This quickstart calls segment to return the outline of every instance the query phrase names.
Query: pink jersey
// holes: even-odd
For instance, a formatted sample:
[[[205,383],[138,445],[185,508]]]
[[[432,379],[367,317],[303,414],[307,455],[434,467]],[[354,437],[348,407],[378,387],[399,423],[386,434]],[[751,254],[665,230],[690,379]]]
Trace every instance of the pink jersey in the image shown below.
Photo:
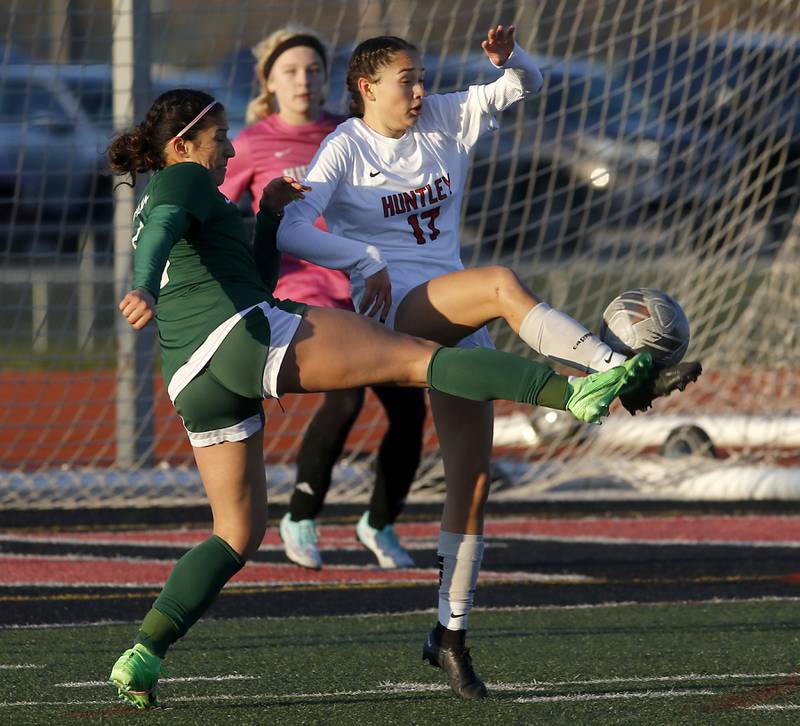
[[[225,180],[219,191],[232,200],[237,202],[248,189],[253,199],[253,212],[257,211],[263,188],[275,177],[286,175],[301,180],[305,178],[307,167],[321,143],[344,118],[323,112],[319,120],[298,126],[288,124],[273,114],[243,130],[233,141],[236,156],[229,160]],[[283,253],[279,279],[274,295],[282,300],[286,298],[318,306],[353,310],[348,276],[343,272],[322,267]],[[321,216],[315,223],[320,229],[327,229]]]

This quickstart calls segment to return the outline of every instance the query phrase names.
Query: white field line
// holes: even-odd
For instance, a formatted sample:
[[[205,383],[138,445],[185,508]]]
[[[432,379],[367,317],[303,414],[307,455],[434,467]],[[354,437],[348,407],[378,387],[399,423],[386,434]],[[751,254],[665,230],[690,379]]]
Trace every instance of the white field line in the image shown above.
[[[765,540],[754,540],[750,541],[717,539],[650,539],[580,535],[573,536],[524,534],[497,535],[505,540],[542,541],[570,543],[589,543],[609,545],[622,545],[673,546],[679,545],[688,546],[719,546],[769,548],[800,548],[800,540],[779,541]],[[494,544],[490,539],[489,546],[493,548]]]
[[[383,579],[379,576],[371,580],[312,580],[294,580],[282,579],[273,581],[263,580],[244,580],[226,583],[225,590],[230,591],[245,588],[267,588],[274,587],[278,588],[339,586],[344,585],[356,587],[360,584],[401,585],[431,585],[436,583],[436,573],[432,569],[419,578],[399,579]],[[46,587],[55,590],[65,589],[82,590],[89,590],[93,588],[102,588],[126,590],[153,590],[157,592],[163,588],[165,579],[157,581],[143,582],[89,582],[75,583],[65,582],[31,581],[3,582],[0,587]],[[506,582],[505,578],[487,579],[486,582]],[[518,581],[534,583],[543,581],[536,579]],[[573,584],[565,580],[564,584]]]
[[[302,580],[286,579],[283,573],[292,573],[297,569],[295,565],[279,563],[257,563],[278,570],[274,579],[240,579],[226,584],[226,590],[257,587],[321,587],[345,584],[356,587],[362,584],[403,585],[430,585],[436,582],[436,574],[433,569],[409,568],[403,571],[414,574],[407,578],[395,578],[390,570],[383,570],[377,567],[370,569],[373,579],[347,580],[348,573],[365,571],[365,567],[357,565],[342,565],[328,566],[328,570],[340,575],[341,579],[316,579],[311,576]],[[606,579],[575,573],[561,573],[557,574],[517,571],[499,571],[485,570],[480,573],[484,583],[510,583],[564,585],[574,584],[605,585]],[[3,582],[0,587],[45,587],[55,589],[125,588],[130,589],[159,589],[163,587],[163,580],[124,582],[62,582],[21,580]],[[119,558],[120,563],[158,565],[169,563],[159,560],[134,560]],[[252,572],[252,568],[243,572]]]
[[[175,703],[185,702],[198,703],[213,703],[223,701],[246,702],[270,700],[319,699],[349,697],[359,697],[368,695],[407,694],[406,690],[391,690],[382,688],[360,690],[311,693],[240,695],[223,694],[208,696],[197,695],[193,696],[170,697],[164,702]],[[515,699],[516,703],[556,701],[576,702],[588,700],[604,699],[667,698],[690,696],[718,695],[718,691],[708,690],[667,691],[663,692],[624,692],[613,694],[575,694],[560,696],[536,697]],[[118,699],[107,699],[103,700],[39,701],[0,702],[0,708],[19,707],[107,705],[119,705]],[[443,686],[435,689],[445,691],[449,687]]]
[[[476,608],[473,612],[478,616],[483,613],[513,613],[517,612],[612,609],[641,607],[648,608],[670,607],[682,605],[697,606],[766,603],[800,603],[800,596],[765,596],[750,598],[714,598],[698,600],[673,600],[654,602],[621,601],[592,604],[558,605],[533,605],[503,606]],[[78,627],[97,627],[121,625],[139,625],[142,619],[136,620],[109,620],[44,624],[0,624],[0,631],[9,630],[59,629]],[[392,612],[344,614],[331,614],[323,616],[292,616],[292,620],[318,620],[322,617],[327,620],[350,619],[394,618],[428,615],[438,612],[435,607]],[[232,618],[238,621],[285,621],[287,616],[251,616]],[[205,617],[202,622],[226,622],[227,618]]]
[[[170,697],[164,700],[170,703],[187,702],[202,703],[206,702],[231,701],[245,702],[252,701],[262,701],[266,699],[277,700],[303,698],[317,698],[321,699],[348,696],[383,695],[392,692],[382,688],[376,689],[311,693],[269,694],[233,695],[229,694],[181,696]],[[119,700],[114,698],[99,700],[38,701],[0,702],[0,709],[8,707],[43,706],[72,706],[95,705],[119,705]]]
[[[28,669],[40,669],[46,667],[45,665],[37,664],[0,664],[0,670]]]
[[[117,557],[109,555],[83,555],[74,553],[53,555],[8,553],[0,553],[0,559],[18,561],[47,559],[56,562],[92,562],[141,565],[175,565],[175,558],[129,557]],[[360,572],[369,570],[376,574],[387,572],[391,575],[391,571],[382,570],[377,564],[367,567],[357,564],[338,564],[327,567],[330,571],[341,572]],[[260,567],[273,568],[278,571],[293,572],[297,571],[297,566],[289,561],[272,563],[268,562],[256,562],[251,564]],[[404,570],[416,573],[429,579],[435,575],[435,568],[414,567]],[[524,576],[529,575],[540,576],[536,573],[512,572],[508,576]],[[3,582],[2,587],[14,586],[19,583]],[[75,583],[69,583],[70,586],[80,586]],[[87,586],[94,586],[93,582]],[[20,583],[27,585],[32,583]]]
[[[611,685],[630,683],[662,683],[704,681],[716,682],[729,680],[770,679],[786,678],[800,675],[800,673],[741,673],[719,674],[699,674],[691,673],[685,674],[658,676],[638,676],[594,679],[557,681],[537,681],[514,683],[497,683],[487,684],[487,688],[496,691],[510,692],[519,691],[535,691],[547,688],[578,686]],[[392,689],[422,690],[447,689],[446,685],[411,682],[385,682],[382,686]]]
[[[759,704],[745,707],[741,710],[766,711],[781,711],[800,710],[800,704]]]
[[[709,696],[718,695],[718,691],[706,689],[707,690],[674,690],[654,692],[653,691],[594,694],[589,693],[564,695],[521,697],[513,700],[516,703],[580,702],[603,700],[613,700],[675,698],[697,696]]]
[[[145,542],[122,540],[110,538],[86,539],[66,536],[38,535],[20,536],[0,534],[0,542],[6,542],[26,544],[30,543],[62,545],[74,545],[120,546],[145,549],[158,547],[185,550],[200,542],[179,542],[154,538]],[[350,538],[332,538],[327,540],[323,539],[320,544],[323,550],[349,551],[365,551],[361,544],[353,544]],[[421,538],[405,537],[404,542],[405,549],[420,550],[428,550],[437,547],[438,539],[429,537]],[[259,552],[284,552],[283,544],[275,544],[262,544],[259,548]],[[509,546],[501,542],[491,544],[495,549]],[[38,557],[44,557],[49,555],[36,554],[29,556]]]
[[[19,630],[60,629],[78,627],[97,627],[121,625],[130,625],[134,623],[141,623],[141,618],[137,621],[115,620],[103,620],[84,623],[76,622],[45,624],[20,624],[0,625],[0,631],[5,630]]]
[[[723,681],[750,679],[771,679],[793,677],[799,673],[775,673],[683,674],[663,676],[573,680],[559,681],[538,681],[514,683],[490,683],[486,686],[494,692],[533,692],[555,688],[601,685],[605,686],[629,683],[672,683],[698,681]],[[411,682],[381,682],[377,689],[312,693],[264,694],[270,698],[285,698],[322,697],[349,695],[360,695],[384,693],[397,694],[413,692],[425,692],[448,691],[448,685],[437,683]],[[258,680],[257,676],[237,674],[228,675],[166,678],[160,679],[160,683],[218,682],[236,680]],[[108,681],[59,682],[53,687],[107,687],[112,686]],[[565,696],[591,696],[595,694],[565,694]],[[654,693],[641,691],[633,693]],[[691,691],[698,694],[702,691]],[[675,692],[672,688],[668,693]]]
[[[234,674],[229,675],[164,678],[159,678],[159,684],[167,683],[200,682],[218,682],[236,680],[257,680],[257,676]],[[52,684],[56,687],[74,688],[97,687],[106,687],[111,685],[109,681],[100,681],[68,682]]]
[[[166,699],[172,703],[180,702],[259,701],[269,699],[279,700],[311,698],[318,699],[341,697],[358,697],[368,695],[400,695],[415,692],[446,692],[449,688],[444,684],[405,682],[384,682],[377,688],[346,691],[275,694],[231,694],[176,696]],[[593,685],[609,685],[634,682],[650,683],[690,681],[725,681],[756,678],[781,678],[797,675],[793,673],[734,673],[730,674],[682,674],[669,676],[641,677],[522,683],[487,683],[490,690],[497,692],[535,692],[545,688]],[[710,689],[670,689],[662,691],[622,691],[615,693],[580,693],[521,697],[514,699],[515,703],[576,702],[595,700],[618,700],[672,698],[719,695],[721,691]],[[0,702],[0,708],[22,707],[102,705],[117,704],[117,699],[95,700],[37,701]],[[188,682],[256,679],[256,677],[233,674],[225,676],[163,679],[162,682]],[[797,710],[800,706],[790,704],[786,706],[769,705],[749,706],[745,710]],[[107,682],[88,681],[84,682],[55,684],[59,686],[111,686]]]
[[[584,534],[564,535],[554,535],[543,533],[503,533],[489,536],[489,546],[496,549],[509,547],[502,540],[593,543],[602,544],[666,546],[682,545],[689,546],[726,546],[767,548],[771,547],[800,548],[800,540],[777,540],[691,539],[647,539],[632,537],[616,537]],[[0,533],[0,541],[68,545],[122,546],[142,549],[158,547],[184,550],[195,543],[189,542],[179,542],[155,538],[146,542],[112,539],[87,539],[46,535],[29,535],[23,537]],[[339,551],[363,551],[362,545],[353,545],[350,538],[337,538],[321,540],[321,548]],[[413,537],[407,536],[403,538],[405,549],[427,550],[436,545],[438,540],[428,537]],[[261,544],[259,552],[283,552],[283,544]],[[52,555],[34,554],[24,556],[41,557]],[[74,555],[87,560],[90,556]],[[11,552],[2,556],[11,556]]]
[[[688,674],[669,676],[641,677],[556,681],[537,681],[517,683],[495,683],[487,684],[493,691],[508,692],[528,692],[561,687],[623,684],[628,683],[665,683],[699,681],[712,681],[737,680],[759,678],[786,678],[800,675],[800,673],[734,673],[732,674]],[[387,692],[418,692],[447,690],[448,686],[441,684],[414,682],[387,682],[379,684],[379,688]],[[164,678],[159,679],[159,684],[170,683],[217,682],[237,680],[257,680],[257,676],[234,674],[229,675]],[[53,684],[54,687],[75,688],[100,687],[109,687],[109,681],[85,681],[81,682],[67,682]],[[284,697],[307,695],[309,694],[288,694]]]

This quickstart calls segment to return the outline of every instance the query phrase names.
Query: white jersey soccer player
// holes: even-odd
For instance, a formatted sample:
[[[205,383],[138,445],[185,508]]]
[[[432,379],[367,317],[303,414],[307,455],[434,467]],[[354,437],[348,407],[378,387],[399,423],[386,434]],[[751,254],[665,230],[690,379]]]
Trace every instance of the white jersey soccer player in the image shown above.
[[[347,74],[353,115],[325,139],[310,165],[305,181],[311,189],[303,199],[287,206],[278,233],[278,248],[312,262],[349,271],[356,308],[403,332],[462,347],[493,347],[484,323],[502,316],[523,339],[544,354],[575,358],[587,368],[613,352],[572,319],[539,301],[510,270],[497,268],[464,269],[460,258],[459,221],[470,151],[482,134],[497,126],[496,114],[540,88],[544,80],[533,62],[513,40],[514,30],[497,26],[482,44],[489,60],[505,70],[498,80],[455,93],[425,97],[421,58],[415,47],[402,39],[387,35],[363,41],[354,51]],[[440,565],[439,618],[424,647],[423,658],[446,671],[452,689],[463,699],[483,698],[487,690],[472,668],[464,643],[483,552],[483,506],[491,482],[492,405],[430,394],[430,400],[445,468],[446,496],[438,549]],[[329,232],[318,231],[313,222],[324,214]]]
[[[356,307],[399,331],[464,348],[493,347],[484,323],[501,317],[534,350],[584,371],[603,370],[625,363],[625,356],[612,350],[577,321],[539,300],[510,269],[497,266],[464,270],[460,257],[459,221],[470,151],[482,134],[497,126],[496,114],[540,88],[544,80],[535,64],[515,42],[513,27],[496,26],[481,44],[489,60],[504,73],[498,80],[456,93],[424,97],[422,59],[414,46],[399,37],[383,36],[366,40],[355,49],[347,72],[354,116],[329,135],[312,161],[305,181],[311,188],[304,199],[288,205],[278,232],[278,248],[317,264],[349,271]],[[465,639],[483,552],[483,508],[490,489],[493,410],[490,404],[431,393],[430,400],[445,469],[446,491],[438,549],[440,568],[438,623],[424,644],[423,658],[446,672],[453,692],[465,699],[484,698],[487,688],[473,670]],[[330,230],[323,233],[312,224],[323,214]],[[652,397],[625,404],[631,410],[648,404]]]
[[[503,67],[505,73],[493,83],[472,86],[463,92],[426,96],[417,122],[400,138],[390,138],[375,131],[359,118],[350,118],[329,135],[312,161],[306,179],[312,190],[305,198],[288,206],[278,234],[279,247],[301,257],[329,267],[351,270],[353,297],[358,306],[364,291],[364,279],[388,264],[392,288],[392,306],[385,322],[392,327],[397,308],[409,290],[433,278],[462,269],[459,234],[460,210],[468,169],[469,153],[481,135],[498,126],[494,115],[542,87],[542,75],[532,60],[517,44]],[[330,229],[327,234],[313,227],[313,221],[323,213]],[[485,332],[481,332],[482,343],[491,344]]]

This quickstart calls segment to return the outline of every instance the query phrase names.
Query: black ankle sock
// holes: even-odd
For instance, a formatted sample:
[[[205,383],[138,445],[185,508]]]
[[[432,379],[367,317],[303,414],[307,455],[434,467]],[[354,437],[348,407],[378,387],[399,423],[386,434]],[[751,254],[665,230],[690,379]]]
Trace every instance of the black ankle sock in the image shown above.
[[[441,647],[459,651],[463,650],[465,646],[466,630],[451,630],[441,625],[441,623],[437,623],[435,631],[435,636],[437,641]]]

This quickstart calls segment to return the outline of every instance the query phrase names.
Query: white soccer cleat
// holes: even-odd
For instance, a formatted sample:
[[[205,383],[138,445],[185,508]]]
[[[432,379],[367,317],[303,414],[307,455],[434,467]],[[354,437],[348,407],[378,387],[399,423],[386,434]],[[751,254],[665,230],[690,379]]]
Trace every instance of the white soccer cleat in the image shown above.
[[[295,522],[291,519],[291,515],[287,512],[281,520],[279,530],[280,535],[283,542],[286,555],[289,560],[303,567],[311,569],[321,569],[323,564],[318,545],[319,537],[314,519],[307,519]]]
[[[415,562],[408,552],[400,543],[392,525],[388,524],[381,530],[375,529],[368,524],[369,513],[365,512],[357,523],[356,532],[358,541],[375,555],[381,568],[388,569],[394,569],[414,567]]]

